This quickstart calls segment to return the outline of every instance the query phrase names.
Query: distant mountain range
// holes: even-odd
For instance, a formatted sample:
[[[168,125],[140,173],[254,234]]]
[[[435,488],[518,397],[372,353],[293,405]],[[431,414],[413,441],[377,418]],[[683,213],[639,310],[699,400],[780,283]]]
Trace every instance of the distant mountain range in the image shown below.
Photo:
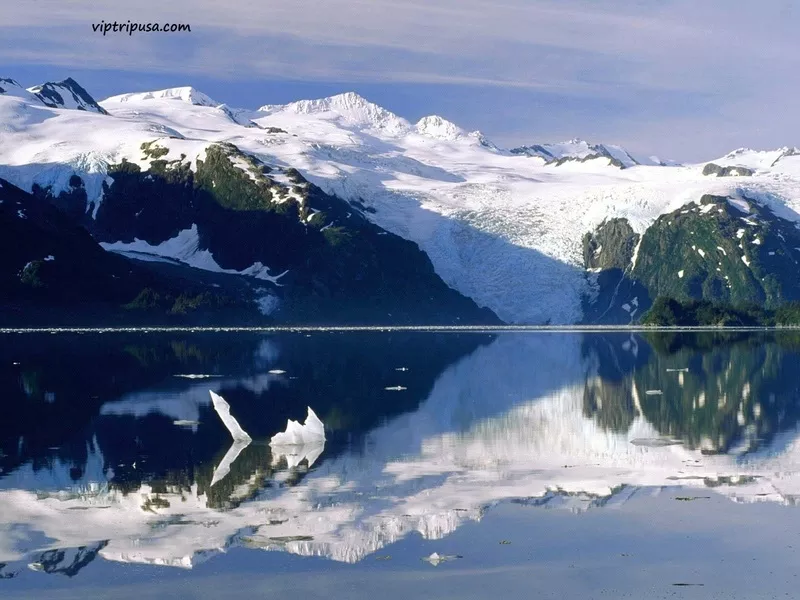
[[[85,322],[92,313],[117,322],[367,323],[424,323],[623,324],[637,321],[657,296],[773,306],[800,299],[796,276],[800,249],[800,153],[794,148],[760,151],[741,149],[706,163],[685,166],[655,158],[637,158],[620,146],[576,140],[503,149],[478,132],[468,132],[437,115],[413,123],[353,93],[250,110],[229,107],[190,87],[120,95],[98,102],[73,79],[26,88],[11,79],[0,79],[0,171],[6,244],[13,248],[0,263],[5,324],[39,322],[45,313],[55,322]],[[100,285],[102,295],[83,280],[119,279],[118,268],[131,271],[124,281]],[[57,254],[43,232],[56,221],[61,245]],[[24,225],[11,204],[27,205],[31,220]],[[59,272],[68,257],[82,268]],[[40,204],[52,205],[64,218],[56,217]]]

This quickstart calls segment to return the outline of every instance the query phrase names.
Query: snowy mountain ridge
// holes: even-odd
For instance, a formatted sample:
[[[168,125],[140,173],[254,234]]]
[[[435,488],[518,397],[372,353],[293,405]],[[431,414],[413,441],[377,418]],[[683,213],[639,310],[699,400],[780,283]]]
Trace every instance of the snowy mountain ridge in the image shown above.
[[[32,109],[32,101],[8,93],[0,95],[0,176],[25,189],[57,182],[62,188],[73,174],[92,182],[103,182],[105,165],[127,160],[149,170],[151,159],[142,157],[141,144],[156,143],[175,156],[202,157],[210,144],[226,141],[271,168],[298,170],[308,181],[349,202],[375,224],[418,245],[428,255],[438,275],[452,287],[511,323],[576,323],[582,319],[584,299],[593,295],[597,284],[587,275],[581,238],[610,218],[624,219],[640,235],[660,217],[708,195],[754,199],[785,219],[800,221],[800,159],[791,148],[762,153],[737,151],[714,162],[724,166],[733,162],[753,170],[752,177],[706,176],[703,164],[664,167],[662,161],[640,161],[618,146],[575,140],[560,144],[537,144],[512,151],[499,149],[477,132],[469,133],[440,116],[426,117],[414,124],[352,92],[282,105],[268,104],[253,112],[228,109],[191,87],[114,96],[99,103],[110,116],[39,106],[39,110],[54,111],[45,119]],[[94,211],[102,201],[102,185],[87,185],[87,206]]]
[[[106,98],[102,103],[123,103],[130,102],[134,103],[146,100],[159,100],[163,99],[172,100],[177,100],[198,106],[205,106],[216,107],[223,103],[215,101],[205,94],[190,86],[184,86],[148,92],[122,94]]]
[[[45,105],[54,108],[63,108],[95,112],[102,114],[107,114],[88,93],[73,78],[68,78],[60,82],[49,82],[26,89],[37,98]]]
[[[283,105],[263,105],[258,111],[269,114],[292,113],[300,115],[316,115],[340,120],[347,125],[380,130],[390,134],[401,135],[412,129],[408,121],[381,107],[367,100],[355,92],[348,92],[315,100],[302,100]]]

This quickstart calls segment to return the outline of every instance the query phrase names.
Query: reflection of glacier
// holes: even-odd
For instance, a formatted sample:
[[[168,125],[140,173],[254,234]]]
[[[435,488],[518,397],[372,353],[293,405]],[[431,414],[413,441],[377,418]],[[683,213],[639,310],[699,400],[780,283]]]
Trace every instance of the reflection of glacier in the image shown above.
[[[468,520],[477,520],[493,503],[513,499],[533,505],[563,506],[574,510],[623,502],[638,489],[679,485],[709,488],[739,501],[765,500],[792,503],[800,492],[800,478],[795,474],[800,460],[800,444],[796,431],[786,432],[769,447],[749,456],[709,455],[678,445],[654,447],[629,443],[635,438],[656,438],[659,434],[638,412],[624,434],[607,430],[583,413],[585,383],[595,377],[593,363],[581,357],[581,336],[566,334],[505,335],[444,371],[418,411],[402,415],[371,431],[361,447],[323,461],[303,476],[295,465],[267,482],[255,482],[256,496],[229,510],[213,510],[195,485],[189,490],[172,489],[158,495],[147,485],[128,495],[101,487],[96,494],[36,494],[29,485],[0,490],[0,528],[0,561],[20,561],[33,550],[85,546],[101,540],[109,540],[98,552],[107,559],[188,567],[233,545],[324,556],[341,561],[355,561],[415,531],[428,538],[441,538]]]

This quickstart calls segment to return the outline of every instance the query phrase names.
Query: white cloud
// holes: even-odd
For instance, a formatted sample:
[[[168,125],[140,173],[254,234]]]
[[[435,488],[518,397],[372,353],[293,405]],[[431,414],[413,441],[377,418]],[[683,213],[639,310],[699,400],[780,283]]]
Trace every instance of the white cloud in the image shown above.
[[[507,0],[496,2],[481,0],[267,0],[224,2],[216,0],[140,0],[134,3],[107,3],[101,8],[87,0],[36,0],[5,7],[0,28],[0,64],[41,64],[127,71],[204,75],[224,79],[268,78],[323,81],[394,82],[492,88],[585,100],[585,106],[571,115],[558,107],[555,113],[593,131],[604,132],[613,127],[617,138],[637,145],[658,135],[693,137],[697,150],[715,147],[711,141],[698,139],[697,130],[718,131],[716,139],[743,136],[738,145],[779,138],[785,124],[786,99],[794,93],[800,46],[796,34],[800,24],[800,11],[789,1],[691,0],[597,2],[589,0]],[[193,33],[93,35],[90,24],[102,20],[191,23]],[[610,106],[599,123],[590,120],[597,101]],[[493,127],[507,137],[514,137],[511,128],[492,116]],[[662,145],[658,152],[686,146],[684,142]],[[526,125],[517,118],[514,127]]]

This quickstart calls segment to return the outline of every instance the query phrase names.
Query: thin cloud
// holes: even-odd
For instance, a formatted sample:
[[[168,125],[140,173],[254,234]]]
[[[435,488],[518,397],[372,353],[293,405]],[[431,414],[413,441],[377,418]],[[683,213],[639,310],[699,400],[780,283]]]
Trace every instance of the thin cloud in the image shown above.
[[[217,0],[140,0],[135,3],[99,3],[86,0],[32,0],[5,7],[0,32],[0,62],[12,77],[15,65],[39,65],[91,69],[134,73],[173,74],[182,82],[188,75],[234,82],[258,79],[451,87],[467,100],[483,88],[493,90],[496,105],[480,107],[468,101],[452,105],[451,120],[465,120],[502,138],[556,135],[561,131],[613,136],[613,140],[681,158],[717,151],[721,144],[750,145],[785,140],[798,124],[786,99],[793,97],[800,54],[800,11],[791,1],[689,0],[595,2],[591,0],[436,0],[280,0],[222,3]],[[89,26],[101,20],[191,23],[191,34],[96,35]],[[525,107],[535,103],[541,108],[535,116],[526,116]],[[551,115],[544,126],[541,114]]]

